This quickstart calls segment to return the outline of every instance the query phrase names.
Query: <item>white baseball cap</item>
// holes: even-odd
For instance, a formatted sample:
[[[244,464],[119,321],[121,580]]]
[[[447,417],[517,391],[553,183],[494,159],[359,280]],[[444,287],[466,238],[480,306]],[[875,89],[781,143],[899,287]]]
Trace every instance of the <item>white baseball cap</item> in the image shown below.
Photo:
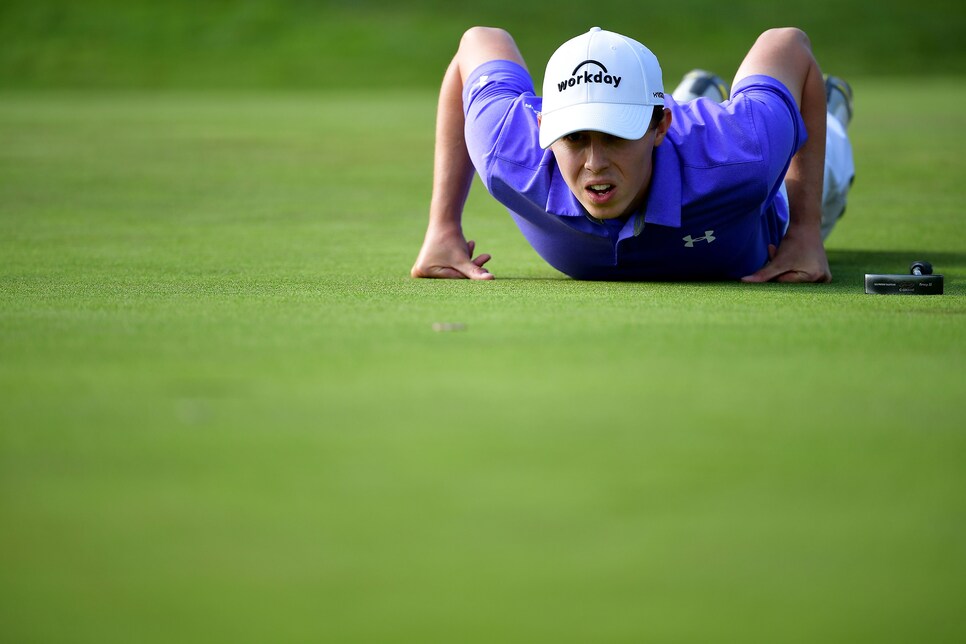
[[[643,137],[650,122],[654,106],[664,106],[662,71],[655,55],[641,43],[616,33],[594,27],[587,33],[572,39],[560,46],[548,61],[543,87],[543,104],[539,140],[541,147],[545,149],[562,136],[581,130],[597,131],[632,140]]]

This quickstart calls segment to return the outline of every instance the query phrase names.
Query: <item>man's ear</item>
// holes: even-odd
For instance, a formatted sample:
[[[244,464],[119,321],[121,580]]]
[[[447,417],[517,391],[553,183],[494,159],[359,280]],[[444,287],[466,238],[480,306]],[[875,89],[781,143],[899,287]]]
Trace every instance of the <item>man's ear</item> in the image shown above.
[[[538,112],[537,115],[538,126],[539,128],[542,122],[542,113]]]
[[[671,111],[665,107],[662,121],[656,126],[655,144],[654,142],[655,147],[659,146],[663,141],[667,133],[672,121],[672,116]]]

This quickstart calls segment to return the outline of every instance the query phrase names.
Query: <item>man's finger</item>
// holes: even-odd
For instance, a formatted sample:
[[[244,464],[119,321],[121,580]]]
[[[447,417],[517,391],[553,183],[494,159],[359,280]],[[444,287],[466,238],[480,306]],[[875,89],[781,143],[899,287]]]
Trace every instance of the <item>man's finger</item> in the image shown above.
[[[463,272],[465,276],[471,279],[482,280],[491,280],[495,278],[488,270],[472,262],[470,262],[467,266],[463,267]]]
[[[813,281],[815,280],[810,279],[807,273],[800,271],[788,271],[779,275],[776,280],[781,283],[804,283]]]
[[[772,265],[767,265],[752,275],[746,276],[741,279],[742,282],[751,283],[760,283],[767,282],[785,273],[786,272],[771,266]]]
[[[769,244],[768,249],[769,261],[760,269],[755,273],[741,278],[741,282],[752,283],[758,283],[770,281],[785,272],[772,265],[772,261],[776,258],[778,248],[773,244]]]
[[[789,271],[777,277],[777,281],[785,283],[827,283],[831,282],[831,275],[828,273],[816,273],[814,274],[803,271]]]
[[[482,267],[486,263],[492,258],[490,254],[482,254],[472,260],[474,264],[478,266],[478,267]]]
[[[435,266],[430,269],[428,277],[440,279],[464,279],[468,276],[456,268],[441,266]]]
[[[772,281],[783,283],[826,283],[831,282],[831,276],[829,272],[811,273],[804,271],[791,269],[787,270],[783,270],[768,265],[752,275],[744,277],[741,281],[748,283],[758,283]]]

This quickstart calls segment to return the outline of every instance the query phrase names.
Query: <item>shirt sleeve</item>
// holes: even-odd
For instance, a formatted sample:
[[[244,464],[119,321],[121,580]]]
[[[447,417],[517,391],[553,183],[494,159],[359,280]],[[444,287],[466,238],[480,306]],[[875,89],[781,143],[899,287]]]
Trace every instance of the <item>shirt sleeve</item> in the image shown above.
[[[750,102],[750,111],[765,163],[768,191],[767,204],[772,201],[780,188],[792,158],[807,140],[807,132],[797,104],[787,88],[779,81],[769,76],[756,75],[743,78],[732,91],[732,101],[739,100]]]
[[[511,61],[499,60],[487,62],[475,69],[466,80],[463,90],[463,103],[465,119],[465,139],[472,162],[487,186],[496,158],[520,167],[538,168],[542,160],[543,150],[539,147],[537,115],[541,106],[540,99],[535,96],[532,79],[523,67]]]

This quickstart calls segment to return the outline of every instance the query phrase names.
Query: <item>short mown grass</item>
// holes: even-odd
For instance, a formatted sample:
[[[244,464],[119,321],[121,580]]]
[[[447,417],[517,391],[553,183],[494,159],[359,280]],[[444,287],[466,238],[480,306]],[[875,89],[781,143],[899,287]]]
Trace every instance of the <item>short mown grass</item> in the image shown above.
[[[855,642],[962,641],[966,464],[966,254],[960,218],[966,199],[966,84],[953,73],[962,68],[962,7],[947,2],[809,3],[691,2],[666,7],[604,2],[598,13],[502,1],[474,7],[387,3],[158,3],[6,2],[0,10],[0,637],[13,642],[535,642]],[[829,71],[848,74],[856,90],[855,149],[858,174],[847,214],[827,245],[835,279],[831,285],[777,285],[571,282],[540,261],[501,208],[475,187],[466,212],[466,231],[492,259],[493,283],[415,281],[407,276],[424,231],[431,176],[435,84],[465,26],[496,23],[511,29],[537,71],[553,44],[596,23],[641,35],[664,58],[668,84],[693,65],[731,70],[760,28],[795,23],[807,28]],[[914,259],[929,259],[947,280],[943,297],[872,297],[862,293],[865,272],[904,272]],[[460,323],[462,331],[434,332],[435,322]]]
[[[493,258],[494,283],[411,280],[407,275],[424,230],[430,182],[434,97],[432,91],[299,93],[26,91],[0,93],[0,614],[4,640],[57,642],[366,641],[842,641],[959,641],[966,625],[958,608],[966,572],[964,552],[966,267],[962,230],[966,90],[960,79],[915,82],[916,104],[928,104],[928,124],[918,123],[901,97],[912,81],[855,79],[858,113],[852,129],[859,173],[847,215],[829,241],[832,285],[585,283],[568,280],[539,261],[499,207],[476,189],[467,208],[466,229]],[[904,272],[912,259],[929,259],[946,277],[946,295],[929,298],[866,296],[861,289],[864,272]],[[433,322],[461,322],[463,332],[434,333]]]

